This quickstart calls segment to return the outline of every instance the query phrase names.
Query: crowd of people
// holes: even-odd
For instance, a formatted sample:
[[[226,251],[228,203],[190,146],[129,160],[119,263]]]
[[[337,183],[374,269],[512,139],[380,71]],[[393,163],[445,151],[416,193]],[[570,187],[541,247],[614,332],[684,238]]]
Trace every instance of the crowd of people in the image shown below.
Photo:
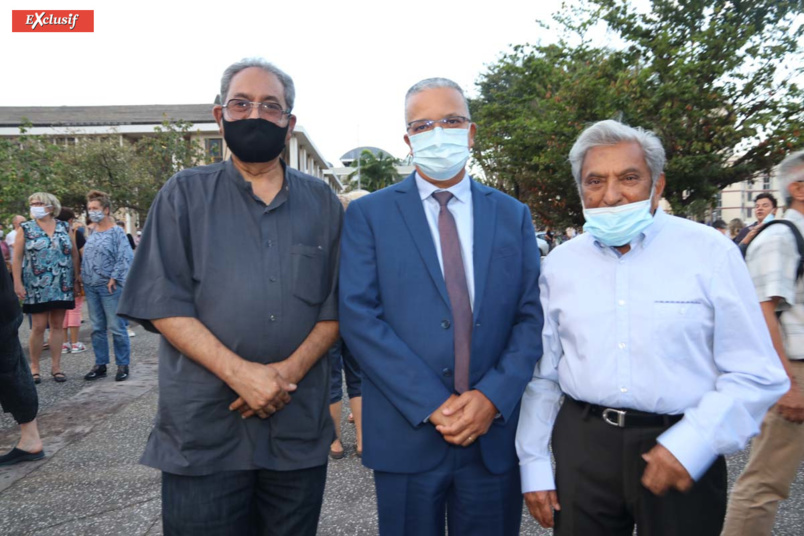
[[[296,125],[294,80],[263,59],[246,59],[226,68],[212,113],[233,156],[224,162],[179,171],[158,192],[133,256],[134,239],[114,224],[110,196],[93,190],[86,199],[94,228],[81,249],[68,224],[58,221],[59,201],[45,192],[30,196],[32,220],[15,222],[13,289],[32,319],[29,371],[15,334],[21,321],[7,275],[1,273],[0,401],[21,425],[21,441],[0,463],[40,459],[44,454],[35,423],[36,380],[45,326],[51,324],[50,347],[61,348],[60,326],[82,292],[89,306],[96,363],[85,379],[105,377],[109,361],[108,332],[113,336],[118,381],[127,379],[130,354],[126,318],[160,335],[157,416],[140,462],[161,471],[164,535],[316,534],[329,461],[346,455],[340,432],[343,369],[357,434],[356,455],[373,471],[381,535],[518,535],[524,505],[540,524],[560,535],[668,535],[771,534],[777,504],[785,498],[804,453],[804,377],[804,262],[804,151],[792,154],[777,168],[787,213],[771,224],[778,203],[772,195],[756,197],[757,224],[747,230],[721,221],[709,227],[665,213],[659,203],[666,184],[664,147],[655,133],[608,119],[591,124],[579,135],[568,156],[584,210],[583,232],[545,233],[553,249],[542,261],[528,206],[471,178],[466,168],[477,130],[461,87],[446,78],[431,78],[415,83],[404,97],[404,134],[416,170],[402,181],[370,195],[338,199],[325,182],[288,167],[280,157]],[[725,456],[741,449],[758,433],[750,461],[728,501]],[[52,376],[64,382],[54,355]]]

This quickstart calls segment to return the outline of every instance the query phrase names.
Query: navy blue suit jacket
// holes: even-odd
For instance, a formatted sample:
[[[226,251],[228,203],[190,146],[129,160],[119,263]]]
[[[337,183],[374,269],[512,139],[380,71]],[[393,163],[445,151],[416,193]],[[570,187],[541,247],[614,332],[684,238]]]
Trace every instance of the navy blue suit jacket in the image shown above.
[[[426,419],[453,393],[454,350],[451,305],[414,175],[404,181],[350,203],[345,216],[341,247],[339,320],[341,333],[363,369],[363,409],[364,465],[379,471],[413,473],[431,470],[444,458],[450,446]],[[503,473],[517,464],[514,442],[521,396],[542,353],[541,334],[543,321],[538,285],[540,257],[528,207],[503,193],[471,181],[474,218],[473,252],[475,291],[470,377],[470,388],[482,391],[502,414],[493,423],[487,434],[478,439],[486,467],[493,473]]]

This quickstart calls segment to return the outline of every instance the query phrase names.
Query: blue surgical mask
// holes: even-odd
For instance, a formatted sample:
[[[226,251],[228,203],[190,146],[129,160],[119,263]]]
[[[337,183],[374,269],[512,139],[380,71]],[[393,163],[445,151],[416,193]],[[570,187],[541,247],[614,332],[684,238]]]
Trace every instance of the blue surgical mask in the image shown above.
[[[765,224],[769,223],[775,219],[775,218],[774,214],[770,213],[766,216],[766,217],[763,222],[763,224]]]
[[[593,237],[606,246],[615,247],[627,245],[653,222],[653,217],[651,213],[651,198],[646,200],[618,206],[589,209],[584,209],[583,213],[586,221],[584,231],[590,233]]]
[[[413,162],[427,177],[437,181],[444,181],[454,178],[464,167],[469,158],[469,129],[444,129],[439,126],[434,129],[420,134],[409,136],[410,143],[413,153]]]
[[[104,212],[102,211],[89,211],[88,214],[90,221],[97,223],[103,220],[105,216]]]

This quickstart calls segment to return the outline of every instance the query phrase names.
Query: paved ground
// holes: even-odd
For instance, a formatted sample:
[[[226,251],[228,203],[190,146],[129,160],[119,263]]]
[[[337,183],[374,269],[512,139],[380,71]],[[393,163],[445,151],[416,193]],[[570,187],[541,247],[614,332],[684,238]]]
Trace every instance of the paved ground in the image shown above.
[[[0,535],[161,535],[158,471],[141,466],[137,462],[149,433],[157,402],[156,381],[156,353],[158,338],[134,326],[132,372],[130,381],[115,383],[111,377],[91,384],[81,378],[94,364],[93,352],[64,356],[62,367],[70,381],[59,385],[43,374],[43,382],[39,385],[40,407],[39,420],[47,455],[44,460],[0,469]],[[350,455],[329,465],[327,486],[319,535],[377,535],[372,475],[354,455],[354,428],[346,423],[344,410],[344,440]],[[800,471],[790,500],[781,506],[774,534],[781,536],[804,535],[804,471]],[[9,415],[0,415],[0,453],[10,449],[17,439],[17,431]],[[730,485],[745,463],[745,453],[729,458]],[[543,535],[551,532],[540,529],[526,514],[523,519],[522,535]],[[50,357],[46,351],[42,363],[42,372],[50,371]],[[89,346],[89,327],[85,324],[80,337]],[[23,329],[21,336],[27,350],[27,330]]]

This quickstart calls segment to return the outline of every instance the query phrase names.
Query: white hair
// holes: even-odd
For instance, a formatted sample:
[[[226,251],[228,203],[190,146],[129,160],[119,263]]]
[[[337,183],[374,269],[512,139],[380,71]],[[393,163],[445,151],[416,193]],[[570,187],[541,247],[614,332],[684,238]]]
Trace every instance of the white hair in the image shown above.
[[[295,86],[292,78],[283,71],[263,58],[246,58],[231,65],[224,71],[221,81],[221,88],[219,97],[221,105],[225,105],[232,79],[238,73],[248,68],[256,67],[261,69],[276,76],[282,85],[284,90],[284,96],[288,111],[293,109],[295,98]]]
[[[655,188],[656,183],[663,171],[666,160],[666,155],[660,140],[654,133],[638,127],[634,128],[613,120],[605,120],[593,124],[584,130],[575,143],[570,151],[569,156],[573,176],[580,192],[581,188],[581,172],[585,156],[590,149],[600,146],[608,146],[626,142],[634,142],[639,144],[641,148],[652,178],[651,189]]]
[[[789,207],[791,203],[791,195],[789,191],[790,184],[800,181],[804,181],[804,150],[799,150],[787,156],[777,167],[777,175],[779,179],[779,191],[781,196]]]

